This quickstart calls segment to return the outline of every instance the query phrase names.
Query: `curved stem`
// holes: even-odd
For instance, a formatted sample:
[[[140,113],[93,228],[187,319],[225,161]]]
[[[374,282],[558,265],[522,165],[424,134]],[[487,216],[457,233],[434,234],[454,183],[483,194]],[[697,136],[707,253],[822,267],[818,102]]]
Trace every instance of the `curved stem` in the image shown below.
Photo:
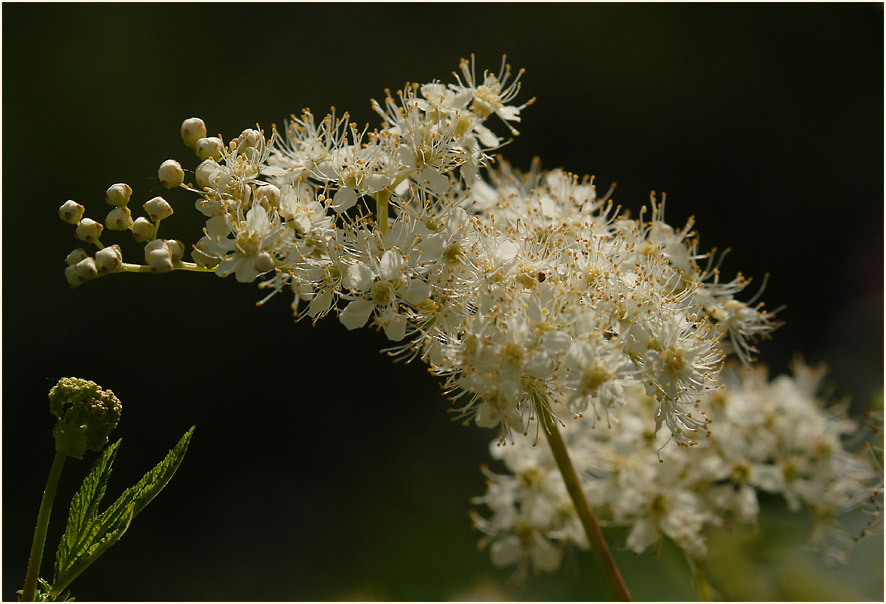
[[[574,506],[584,528],[597,563],[603,574],[604,580],[613,598],[618,601],[632,601],[631,596],[612,557],[597,520],[592,511],[583,491],[559,429],[545,404],[536,404],[539,418],[543,425],[543,429]]]
[[[21,598],[22,601],[34,601],[38,579],[50,516],[55,495],[63,467],[67,457],[64,453],[57,451],[52,464],[38,515],[34,539],[32,545],[27,572]]]

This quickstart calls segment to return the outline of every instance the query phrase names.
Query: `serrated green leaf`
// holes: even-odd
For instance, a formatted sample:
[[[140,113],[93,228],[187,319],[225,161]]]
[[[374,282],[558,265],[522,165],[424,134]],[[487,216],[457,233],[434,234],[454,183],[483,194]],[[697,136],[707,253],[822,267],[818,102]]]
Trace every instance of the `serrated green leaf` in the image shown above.
[[[52,589],[52,595],[60,593],[84,570],[112,545],[120,539],[128,528],[133,518],[159,493],[172,477],[179,466],[187,450],[194,428],[192,427],[162,461],[151,470],[134,486],[128,489],[110,506],[98,516],[93,516],[90,523],[81,530],[81,537],[77,541],[76,555],[68,555],[65,559],[65,564],[57,567]]]
[[[93,523],[98,514],[98,508],[106,490],[107,483],[111,473],[113,463],[121,441],[118,441],[104,449],[91,470],[72,499],[66,528],[56,553],[54,572],[56,578],[78,558],[82,555],[87,544]]]
[[[195,428],[191,427],[183,436],[175,447],[169,451],[165,458],[150,471],[134,486],[128,489],[102,514],[115,513],[119,516],[125,514],[125,508],[132,506],[133,510],[132,515],[138,514],[162,490],[172,477],[178,468],[187,450],[190,440]],[[114,512],[119,508],[124,508],[122,512]]]
[[[63,575],[55,580],[49,593],[50,599],[56,599],[58,595],[67,588],[70,583],[93,563],[101,555],[121,538],[128,528],[134,515],[131,506],[126,512],[122,523],[117,527],[102,534],[95,540],[91,542],[85,552],[72,563],[66,570]]]

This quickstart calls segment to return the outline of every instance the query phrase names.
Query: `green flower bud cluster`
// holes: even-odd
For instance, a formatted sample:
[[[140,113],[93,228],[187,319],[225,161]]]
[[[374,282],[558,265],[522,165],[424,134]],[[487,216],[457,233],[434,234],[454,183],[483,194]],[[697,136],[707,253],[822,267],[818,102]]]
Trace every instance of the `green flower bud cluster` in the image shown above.
[[[87,450],[100,451],[108,441],[108,435],[118,424],[122,408],[121,403],[111,390],[104,390],[94,382],[79,378],[67,377],[62,379],[49,391],[50,412],[58,418],[53,430],[57,451],[80,460]]]

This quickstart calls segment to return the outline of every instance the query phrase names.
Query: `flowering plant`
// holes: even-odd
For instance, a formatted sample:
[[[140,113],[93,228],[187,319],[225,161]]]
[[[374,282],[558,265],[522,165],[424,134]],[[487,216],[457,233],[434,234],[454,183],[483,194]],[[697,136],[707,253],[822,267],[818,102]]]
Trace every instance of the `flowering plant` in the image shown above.
[[[67,590],[70,584],[126,533],[134,517],[149,504],[172,478],[186,453],[194,428],[189,429],[164,459],[102,512],[98,510],[105,492],[121,440],[107,446],[109,433],[118,425],[122,409],[122,404],[112,391],[103,389],[95,382],[79,378],[63,378],[49,391],[50,411],[57,419],[53,429],[56,451],[41,502],[24,585],[19,592],[20,601],[73,601]],[[41,564],[52,508],[62,472],[67,458],[82,459],[87,450],[101,453],[70,503],[66,527],[55,555],[52,581],[40,577]]]
[[[108,273],[194,271],[258,283],[271,296],[288,292],[296,319],[318,320],[332,313],[350,330],[373,325],[393,343],[386,351],[397,360],[422,362],[441,379],[458,419],[497,430],[496,450],[514,476],[490,474],[489,492],[478,499],[493,515],[475,517],[496,564],[516,564],[519,572],[557,569],[567,546],[591,547],[614,598],[630,597],[603,539],[599,521],[631,527],[626,546],[640,552],[666,534],[686,552],[703,588],[704,528],[731,520],[754,521],[757,490],[782,493],[791,506],[807,505],[821,521],[817,540],[832,557],[843,556],[832,545],[843,540],[833,523],[838,513],[881,494],[879,469],[844,451],[840,437],[854,430],[842,417],[829,417],[815,398],[815,380],[800,366],[799,381],[766,382],[759,374],[740,369],[732,390],[721,375],[728,356],[747,367],[754,361],[755,343],[776,327],[775,317],[754,294],[745,296],[748,278],[720,278],[721,254],[700,252],[692,222],[676,229],[664,221],[665,201],[654,196],[635,218],[596,191],[593,179],[558,170],[544,172],[536,163],[525,175],[493,156],[513,135],[529,102],[515,103],[521,84],[504,60],[499,71],[478,73],[473,59],[463,61],[453,83],[411,84],[371,105],[382,120],[378,129],[361,128],[333,111],[319,120],[307,109],[279,130],[248,129],[229,141],[208,134],[204,121],[191,117],[181,125],[182,139],[201,159],[188,183],[180,162],[164,160],[156,175],[164,188],[184,188],[196,195],[195,207],[206,219],[202,235],[191,244],[160,238],[160,223],[174,213],[173,206],[159,195],[143,203],[145,216],[132,218],[130,185],[112,184],[104,196],[111,209],[102,222],[85,217],[85,207],[71,199],[58,209],[61,219],[75,226],[75,238],[99,248],[93,255],[80,247],[68,254],[65,275],[72,287]],[[125,262],[122,246],[101,241],[104,230],[129,231],[144,247],[144,262]],[[809,434],[785,428],[801,420]],[[550,442],[550,454],[535,446],[541,438]]]

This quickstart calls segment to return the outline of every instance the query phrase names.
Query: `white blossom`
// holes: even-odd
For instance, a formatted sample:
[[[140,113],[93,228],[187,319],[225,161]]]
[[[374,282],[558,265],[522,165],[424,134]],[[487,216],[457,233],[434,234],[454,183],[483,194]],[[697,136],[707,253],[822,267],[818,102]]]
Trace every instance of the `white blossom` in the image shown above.
[[[779,494],[791,509],[810,508],[817,519],[816,543],[837,559],[835,544],[843,542],[832,518],[870,494],[877,476],[844,449],[841,438],[854,431],[850,422],[817,404],[814,379],[807,372],[769,382],[752,371],[723,379],[722,366],[731,355],[750,366],[759,340],[775,329],[774,315],[757,298],[739,299],[750,279],[721,277],[722,255],[699,253],[692,220],[677,229],[664,221],[665,201],[652,198],[633,218],[597,192],[592,178],[560,170],[544,171],[536,161],[525,174],[488,154],[502,146],[501,125],[513,136],[529,102],[516,104],[522,70],[514,77],[504,58],[499,72],[477,74],[474,56],[462,62],[455,83],[408,84],[370,105],[382,121],[376,129],[360,128],[334,109],[318,121],[308,109],[268,136],[259,128],[246,128],[236,138],[207,137],[205,123],[194,117],[181,123],[181,137],[202,161],[194,169],[195,184],[186,185],[206,223],[191,244],[159,238],[160,223],[174,212],[161,196],[142,204],[149,217],[132,218],[127,206],[132,190],[122,182],[109,188],[105,199],[115,207],[105,220],[110,231],[130,229],[136,241],[145,243],[144,265],[123,264],[120,249],[101,245],[102,224],[83,216],[84,207],[69,199],[57,212],[80,240],[100,248],[94,259],[81,250],[68,256],[65,274],[71,286],[108,272],[194,270],[261,284],[267,298],[287,291],[295,318],[334,316],[349,330],[369,326],[384,332],[394,358],[422,362],[439,378],[461,421],[499,430],[500,457],[513,475],[488,472],[490,491],[479,500],[491,509],[491,517],[475,517],[495,564],[548,572],[559,568],[566,546],[588,546],[551,456],[529,447],[544,429],[538,418],[551,417],[566,430],[566,439],[590,501],[609,522],[627,527],[625,546],[639,553],[667,537],[693,557],[704,556],[706,528],[727,521],[754,522],[759,512],[758,492]],[[166,160],[157,173],[163,186],[181,186],[185,172],[176,160]]]

